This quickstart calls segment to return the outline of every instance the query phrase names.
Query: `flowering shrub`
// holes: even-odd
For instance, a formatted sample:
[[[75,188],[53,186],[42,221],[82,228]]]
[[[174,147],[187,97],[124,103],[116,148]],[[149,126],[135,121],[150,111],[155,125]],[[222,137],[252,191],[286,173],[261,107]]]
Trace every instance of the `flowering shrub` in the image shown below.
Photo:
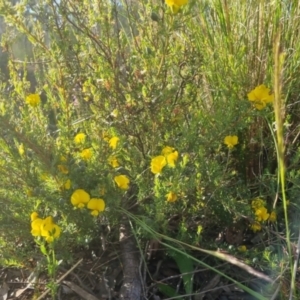
[[[295,166],[299,166],[298,105],[299,88],[298,77],[298,30],[291,31],[279,44],[288,57],[281,80],[287,86],[275,87],[273,69],[274,53],[270,49],[271,37],[277,37],[276,26],[267,26],[273,17],[273,12],[281,13],[270,1],[263,10],[254,9],[251,1],[238,2],[212,1],[167,0],[163,1],[134,1],[132,6],[126,1],[99,1],[99,7],[92,1],[80,1],[68,0],[43,3],[36,1],[13,5],[13,1],[5,1],[1,10],[6,32],[2,34],[3,60],[9,59],[4,65],[0,88],[0,197],[5,203],[0,214],[0,225],[11,230],[1,236],[0,242],[9,249],[0,255],[4,265],[9,254],[15,252],[16,239],[35,240],[46,244],[48,249],[57,244],[62,257],[66,249],[87,244],[107,225],[117,231],[123,212],[132,208],[126,200],[135,199],[140,216],[159,232],[183,242],[211,247],[215,240],[209,232],[219,233],[213,228],[225,228],[241,217],[252,220],[251,228],[255,233],[270,228],[282,216],[281,195],[278,191],[277,150],[274,137],[279,129],[274,124],[273,106],[275,95],[268,86],[287,95],[280,113],[283,119],[284,145],[289,156],[285,163],[290,164],[287,173],[291,203],[297,198],[300,174]],[[292,23],[292,7],[282,10],[291,14],[277,16],[284,32]],[[35,212],[31,217],[31,229],[22,225],[32,211],[43,212],[46,218],[40,218]],[[133,226],[143,239],[143,228],[133,222]],[[28,47],[14,44],[19,38],[26,42]],[[113,244],[119,234],[111,234]],[[263,195],[264,200],[256,196]]]

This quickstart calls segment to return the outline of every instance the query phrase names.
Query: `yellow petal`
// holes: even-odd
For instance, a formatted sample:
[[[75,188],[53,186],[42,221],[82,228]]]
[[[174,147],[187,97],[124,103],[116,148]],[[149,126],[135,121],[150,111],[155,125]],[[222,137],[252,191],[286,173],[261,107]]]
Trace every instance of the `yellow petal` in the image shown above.
[[[175,167],[175,162],[177,161],[178,157],[178,151],[174,151],[174,152],[167,155],[167,161],[169,166],[171,167]]]
[[[115,150],[117,146],[117,144],[119,140],[119,138],[117,137],[113,137],[109,140],[109,144],[112,149]]]
[[[174,148],[172,147],[167,146],[163,148],[162,151],[162,155],[167,155],[173,152],[174,150]]]
[[[31,214],[30,218],[31,216],[31,221],[33,221],[37,219],[38,217],[38,213],[36,212],[31,213]]]
[[[151,160],[151,172],[155,174],[161,173],[162,170],[165,165],[166,167],[167,161],[165,157],[165,156],[160,155],[155,157]]]

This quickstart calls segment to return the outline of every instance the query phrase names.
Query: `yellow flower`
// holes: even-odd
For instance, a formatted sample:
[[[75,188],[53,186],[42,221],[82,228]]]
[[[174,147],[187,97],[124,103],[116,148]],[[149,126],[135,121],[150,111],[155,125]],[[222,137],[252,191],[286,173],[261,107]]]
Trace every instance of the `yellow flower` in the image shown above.
[[[82,159],[87,161],[91,159],[92,155],[92,153],[91,149],[87,148],[89,149],[86,149],[82,150],[81,154],[80,154]]]
[[[226,136],[224,139],[224,144],[227,145],[228,148],[230,149],[234,147],[234,146],[238,144],[238,137],[234,135],[235,136]]]
[[[165,0],[167,5],[169,6],[178,5],[176,6],[181,6],[185,5],[188,1],[189,0]]]
[[[34,107],[38,106],[40,104],[41,100],[39,95],[37,94],[31,94],[27,96],[26,99],[26,103],[31,106]]]
[[[119,164],[117,158],[114,156],[110,156],[108,160],[109,164],[114,168],[115,168],[119,167]]]
[[[100,212],[104,211],[105,207],[105,203],[103,199],[97,198],[93,198],[88,202],[87,207],[88,209],[92,210],[91,213],[91,215],[96,216],[98,216],[99,212]]]
[[[172,147],[167,146],[163,148],[162,151],[162,155],[166,156],[167,155],[171,153],[175,150],[173,147]]]
[[[155,174],[161,173],[162,170],[165,165],[166,167],[167,161],[165,157],[165,156],[162,155],[154,157],[151,161],[151,172]]]
[[[127,190],[129,187],[130,180],[129,179],[126,175],[119,175],[114,177],[114,180],[120,189]]]
[[[265,201],[259,198],[256,198],[252,200],[251,205],[254,210],[256,210],[262,207],[264,207],[265,203]]]
[[[169,166],[174,168],[175,166],[175,162],[177,161],[178,157],[178,151],[175,151],[171,153],[166,156],[167,160]]]
[[[252,224],[251,227],[251,228],[253,232],[260,231],[262,229],[260,224],[257,222],[256,222]]]
[[[32,221],[31,226],[31,234],[34,236],[41,236],[41,227],[43,223],[43,219],[40,218],[36,218],[36,219]]]
[[[76,144],[80,144],[85,142],[86,136],[84,133],[78,133],[74,138],[75,145]]]
[[[20,144],[18,148],[18,153],[19,151],[20,156],[23,156],[25,152],[24,145],[22,144]]]
[[[242,245],[238,247],[238,251],[242,252],[246,252],[247,251],[247,247],[244,245]]]
[[[41,236],[45,238],[46,241],[50,243],[54,241],[54,239],[58,238],[60,236],[61,230],[59,226],[55,224],[52,217],[50,216],[46,218],[45,218],[42,223],[41,226]]]
[[[33,214],[32,212],[30,216],[31,220],[32,221],[33,221],[37,219],[38,217],[38,213],[37,212],[33,212]]]
[[[175,202],[177,200],[177,196],[174,192],[170,192],[166,195],[167,199],[167,202]]]
[[[272,222],[276,222],[277,218],[276,212],[274,211],[272,211],[269,217],[269,221]]]
[[[167,5],[169,6],[174,14],[177,13],[181,6],[185,5],[188,1],[189,0],[165,0]]]
[[[66,166],[62,165],[58,165],[57,167],[60,172],[64,174],[68,174],[69,172],[68,168]]]
[[[109,141],[109,145],[114,151],[116,149],[118,141],[119,141],[119,138],[117,137],[112,137]]]
[[[47,230],[48,230],[48,234],[44,236],[45,240],[49,243],[53,242],[56,239],[60,237],[61,232],[61,228],[56,224],[50,224],[52,225],[48,225]]]
[[[90,196],[89,195],[85,190],[81,189],[78,189],[74,191],[71,197],[71,201],[72,205],[79,208],[83,208],[90,200]]]
[[[269,213],[268,213],[266,208],[264,207],[260,207],[262,208],[258,208],[255,212],[257,222],[258,221],[266,221],[269,217]]]
[[[178,151],[174,151],[175,149],[173,147],[167,146],[165,147],[164,147],[162,151],[162,155],[165,156],[166,159],[169,166],[174,168],[175,166],[175,162],[177,161],[178,157]]]
[[[69,190],[71,187],[71,180],[69,179],[64,183],[63,187],[64,189]]]
[[[259,85],[247,95],[249,101],[253,102],[254,106],[259,110],[261,110],[266,107],[267,104],[273,102],[274,100],[274,95],[272,94],[270,94],[270,89],[269,89],[264,85]]]

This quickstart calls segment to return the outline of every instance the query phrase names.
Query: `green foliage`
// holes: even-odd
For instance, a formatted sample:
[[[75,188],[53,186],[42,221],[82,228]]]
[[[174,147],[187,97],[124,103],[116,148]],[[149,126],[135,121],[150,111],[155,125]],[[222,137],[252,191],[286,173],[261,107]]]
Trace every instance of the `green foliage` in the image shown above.
[[[51,214],[62,229],[62,233],[56,244],[58,257],[80,245],[86,245],[103,230],[100,225],[118,225],[123,209],[130,210],[135,207],[147,225],[152,224],[156,230],[185,242],[194,243],[203,242],[214,227],[223,228],[242,218],[256,221],[250,201],[259,196],[267,201],[268,213],[274,209],[281,220],[288,218],[281,206],[283,192],[280,188],[277,160],[278,150],[273,106],[269,103],[264,109],[257,109],[257,102],[248,101],[248,95],[254,88],[263,84],[272,90],[278,99],[274,84],[274,53],[275,37],[280,35],[280,49],[284,63],[280,77],[282,106],[280,110],[284,137],[287,169],[287,194],[292,206],[299,212],[299,133],[299,59],[300,53],[298,25],[300,12],[296,2],[278,1],[190,1],[176,12],[161,1],[113,1],[21,1],[15,5],[3,0],[0,4],[0,13],[3,17],[2,60],[8,59],[0,87],[0,200],[2,207],[0,214],[1,247],[0,262],[24,260],[24,255],[35,252],[30,233],[30,214],[36,210],[42,218]],[[106,209],[94,218],[88,208],[74,208],[70,199],[76,189],[83,189],[93,198],[104,199]],[[169,162],[158,175],[151,172],[151,162],[167,145],[179,152],[174,168]],[[114,178],[124,174],[130,181],[129,189],[119,187]],[[224,143],[225,136],[236,136],[239,142],[230,149]],[[29,97],[39,94],[40,102],[32,103]],[[109,143],[112,137],[120,138],[114,147]],[[74,138],[79,134],[85,134],[85,139],[79,142]],[[14,247],[20,239],[26,247]],[[265,229],[272,224],[266,220]]]

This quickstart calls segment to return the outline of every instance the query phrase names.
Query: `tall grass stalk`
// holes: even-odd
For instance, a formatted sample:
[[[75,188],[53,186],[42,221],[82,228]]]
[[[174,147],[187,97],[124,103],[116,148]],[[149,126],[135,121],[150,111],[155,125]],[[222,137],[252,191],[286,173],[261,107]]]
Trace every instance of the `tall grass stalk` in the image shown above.
[[[291,291],[290,289],[291,296],[295,291],[295,275],[292,268],[293,264],[293,259],[291,247],[290,232],[288,217],[287,207],[286,188],[285,182],[286,180],[285,176],[286,170],[284,157],[285,157],[284,135],[283,128],[283,122],[284,104],[282,100],[282,81],[284,58],[284,53],[281,53],[280,48],[281,48],[280,41],[280,28],[274,40],[274,110],[276,126],[277,145],[278,157],[278,165],[279,169],[281,190],[283,202],[284,213],[286,232],[286,238],[289,257],[290,261],[291,279]]]

